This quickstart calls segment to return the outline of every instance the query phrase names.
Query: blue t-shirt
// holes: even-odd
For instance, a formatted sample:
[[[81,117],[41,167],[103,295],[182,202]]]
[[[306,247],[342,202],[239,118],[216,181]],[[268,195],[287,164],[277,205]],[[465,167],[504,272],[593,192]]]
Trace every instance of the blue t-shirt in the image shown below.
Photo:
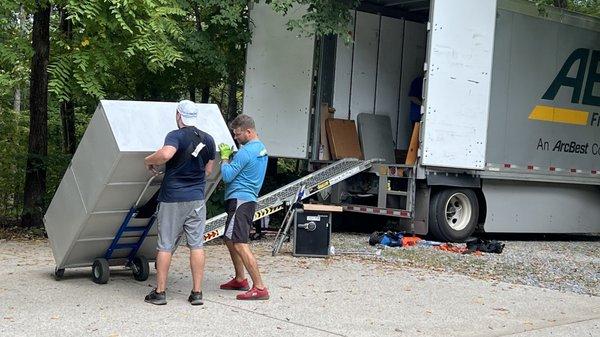
[[[409,93],[409,97],[416,97],[422,99],[423,95],[422,93],[423,85],[423,76],[419,76],[413,80],[411,84]],[[421,106],[411,101],[410,104],[410,121],[413,123],[421,121]]]
[[[232,199],[238,199],[246,201],[256,201],[260,190],[264,181],[268,160],[267,151],[263,143],[258,140],[253,140],[242,146],[230,163],[222,163],[221,168],[222,180],[227,184],[225,194],[225,200]]]
[[[185,127],[183,128],[169,132],[165,139],[164,145],[172,146],[176,148],[177,152],[166,164],[166,169],[158,197],[158,201],[163,202],[181,202],[199,200],[204,200],[205,180],[205,166],[209,161],[214,159],[216,150],[213,138],[208,134],[193,127]]]

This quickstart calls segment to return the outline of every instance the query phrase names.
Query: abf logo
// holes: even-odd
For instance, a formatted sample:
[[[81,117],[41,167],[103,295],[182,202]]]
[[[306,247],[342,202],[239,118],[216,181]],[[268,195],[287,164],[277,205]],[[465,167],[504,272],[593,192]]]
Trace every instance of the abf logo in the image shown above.
[[[562,86],[573,88],[571,99],[572,103],[600,107],[600,96],[593,96],[594,84],[600,84],[600,75],[598,68],[600,61],[600,51],[581,48],[571,53],[558,74],[541,99],[553,101]],[[600,113],[596,112],[591,113],[587,111],[561,108],[557,107],[541,105],[537,105],[529,115],[529,119],[568,124],[579,125],[591,125],[600,126]],[[578,64],[575,78],[567,76],[571,69]]]

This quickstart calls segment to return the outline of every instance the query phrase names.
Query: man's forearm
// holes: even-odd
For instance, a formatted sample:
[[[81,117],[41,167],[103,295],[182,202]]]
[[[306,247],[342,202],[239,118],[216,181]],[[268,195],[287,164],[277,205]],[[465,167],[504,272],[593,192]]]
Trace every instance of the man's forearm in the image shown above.
[[[146,157],[145,160],[146,165],[162,165],[164,164],[169,160],[163,157],[165,156],[161,156],[160,152],[156,151],[158,152],[153,153],[153,154]]]

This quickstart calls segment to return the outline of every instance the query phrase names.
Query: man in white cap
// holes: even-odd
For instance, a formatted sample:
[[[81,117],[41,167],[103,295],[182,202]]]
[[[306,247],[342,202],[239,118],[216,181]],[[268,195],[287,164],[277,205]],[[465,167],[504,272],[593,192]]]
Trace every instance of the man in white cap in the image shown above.
[[[202,283],[205,259],[203,248],[203,240],[206,218],[205,195],[205,178],[211,174],[216,150],[213,138],[208,134],[199,130],[194,126],[198,112],[196,104],[188,100],[184,100],[178,104],[176,114],[177,129],[168,133],[166,137],[162,148],[145,158],[145,163],[148,169],[156,172],[156,167],[166,163],[165,173],[158,197],[159,204],[157,217],[158,233],[158,250],[156,263],[157,271],[157,286],[145,298],[146,302],[158,305],[167,304],[166,293],[167,277],[173,253],[181,235],[185,232],[187,244],[190,249],[190,264],[193,281],[193,287],[188,300],[192,305],[202,305]]]

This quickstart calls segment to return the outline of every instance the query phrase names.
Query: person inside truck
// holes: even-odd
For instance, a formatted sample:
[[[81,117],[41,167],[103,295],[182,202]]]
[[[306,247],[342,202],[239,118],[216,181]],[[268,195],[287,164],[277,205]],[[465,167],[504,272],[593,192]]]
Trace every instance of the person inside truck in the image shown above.
[[[227,217],[225,231],[223,238],[228,249],[234,266],[235,277],[229,281],[220,285],[220,289],[246,291],[236,296],[237,300],[269,300],[269,293],[262,280],[256,260],[249,247],[249,235],[257,205],[257,198],[265,177],[268,159],[267,152],[264,144],[259,140],[253,119],[246,115],[239,115],[230,124],[234,137],[242,147],[236,155],[230,160],[233,149],[226,144],[219,144],[219,150],[222,161],[221,168],[222,178],[226,185],[225,198]],[[252,289],[248,286],[248,282],[244,275],[244,268],[248,271],[253,283]]]
[[[423,98],[423,81],[424,77],[422,73],[421,75],[412,80],[409,92],[410,106],[410,112],[409,116],[412,127],[416,122],[420,122],[421,118],[421,109]]]
[[[206,176],[210,176],[212,170],[216,149],[213,137],[193,126],[198,112],[196,105],[192,101],[184,100],[179,103],[176,110],[176,120],[178,129],[168,133],[166,137],[162,148],[145,158],[146,167],[155,173],[158,165],[166,164],[165,173],[161,186],[158,198],[159,203],[157,216],[158,234],[156,266],[157,272],[157,286],[145,298],[145,302],[157,305],[167,304],[166,295],[167,277],[173,253],[177,247],[181,235],[185,232],[188,246],[190,250],[190,265],[192,274],[193,286],[188,301],[193,305],[202,305],[202,280],[204,272],[205,258],[203,247],[206,218],[205,192]]]

